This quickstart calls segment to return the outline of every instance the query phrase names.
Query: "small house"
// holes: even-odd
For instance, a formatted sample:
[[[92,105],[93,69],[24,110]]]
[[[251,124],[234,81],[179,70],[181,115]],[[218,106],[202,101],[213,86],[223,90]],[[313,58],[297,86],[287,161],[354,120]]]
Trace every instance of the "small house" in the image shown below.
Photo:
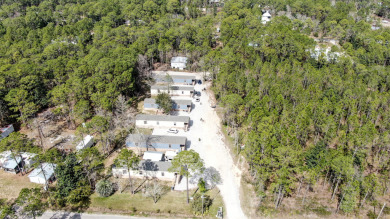
[[[131,134],[130,134],[127,138],[126,141],[126,146],[131,149],[132,148],[136,148],[147,151],[180,151],[185,150],[187,138],[183,136],[176,136],[154,135]]]
[[[158,161],[164,161],[164,154],[163,152],[153,151],[146,151],[145,153],[144,151],[143,158],[141,159],[145,160]]]
[[[136,126],[142,128],[173,128],[171,127],[187,130],[190,121],[190,117],[186,116],[180,116],[160,115],[156,115],[138,114],[136,117]]]
[[[171,68],[176,69],[174,68],[182,70],[186,68],[186,66],[188,58],[187,57],[183,57],[177,56],[179,57],[172,57],[171,62]]]
[[[28,176],[31,182],[41,184],[51,183],[54,179],[54,170],[56,166],[55,164],[47,163],[43,163],[42,166],[42,168],[40,167],[37,168],[32,171]]]
[[[158,161],[142,160],[137,167],[133,168],[130,172],[131,177],[142,178],[153,179],[166,180],[173,181],[176,179],[177,173],[171,172],[170,173],[168,169],[173,165],[170,162]],[[128,178],[129,176],[127,169],[128,168],[122,167],[117,167],[115,166],[112,168],[112,172],[115,177]]]
[[[154,85],[155,86],[151,86],[151,95],[157,95],[161,93],[167,93],[171,95],[184,96],[188,96],[192,97],[194,94],[194,86],[170,86],[168,90],[168,86],[164,86]]]
[[[14,128],[12,124],[10,125],[9,125],[5,127],[0,128],[0,140],[8,136],[13,132],[14,132]]]
[[[270,15],[269,11],[266,11],[262,16],[262,23],[265,24],[271,20],[271,13]]]
[[[18,173],[21,169],[23,165],[22,160],[23,159],[19,156],[15,156],[14,158],[11,154],[6,161],[5,159],[5,162],[3,162],[2,167],[5,171],[12,173]]]
[[[190,112],[192,108],[192,101],[190,100],[184,100],[176,99],[171,101],[173,102],[172,106],[173,111],[174,110],[178,110]],[[144,101],[144,109],[147,110],[151,110],[158,109],[159,105],[157,104],[155,99],[151,98],[146,98]]]
[[[86,136],[85,136],[83,140],[76,146],[76,150],[78,151],[83,149],[88,148],[92,146],[94,142],[93,140],[93,136],[89,135],[88,135]]]

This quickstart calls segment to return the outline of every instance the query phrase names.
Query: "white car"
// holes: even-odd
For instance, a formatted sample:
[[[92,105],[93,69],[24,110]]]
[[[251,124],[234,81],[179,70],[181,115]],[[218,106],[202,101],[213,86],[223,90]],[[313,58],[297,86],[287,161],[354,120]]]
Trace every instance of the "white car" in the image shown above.
[[[179,131],[175,128],[171,128],[166,132],[171,133],[177,134],[178,132]]]

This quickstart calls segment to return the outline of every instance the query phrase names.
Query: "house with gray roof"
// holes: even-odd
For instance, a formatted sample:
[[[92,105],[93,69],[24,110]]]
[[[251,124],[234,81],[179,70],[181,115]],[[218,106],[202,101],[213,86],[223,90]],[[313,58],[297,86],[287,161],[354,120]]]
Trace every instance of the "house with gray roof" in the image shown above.
[[[185,150],[186,146],[186,141],[187,141],[186,137],[182,136],[172,136],[154,135],[132,134],[130,134],[126,139],[126,146],[131,149],[135,148],[139,149],[143,151],[180,151]]]
[[[190,117],[186,116],[182,116],[160,115],[154,115],[142,114],[138,114],[136,117],[136,126],[142,128],[178,128],[182,129],[187,130],[190,122]]]
[[[192,97],[194,94],[194,90],[195,92],[194,86],[179,86],[173,85],[175,86],[171,86],[170,85],[169,90],[167,85],[153,85],[155,86],[151,86],[151,95],[157,95],[161,93],[167,93],[174,96],[188,96]]]
[[[178,110],[190,112],[192,108],[192,100],[188,99],[189,100],[181,99],[174,99],[176,100],[172,100],[172,109],[174,110]],[[147,110],[154,110],[158,109],[159,105],[157,104],[155,99],[151,98],[146,98],[144,101],[144,109]]]
[[[172,78],[173,83],[177,84],[194,85],[197,81],[195,76],[193,75],[172,75],[171,73],[170,77]],[[155,75],[154,78],[157,84],[158,83],[167,83],[168,81],[167,76],[165,75]]]
[[[182,70],[186,68],[186,66],[188,59],[187,57],[183,57],[179,56],[177,57],[172,57],[171,62],[171,68],[176,69],[174,68]]]
[[[173,181],[176,179],[177,173],[171,172],[170,173],[169,169],[172,165],[171,162],[157,161],[146,160],[142,160],[137,167],[133,168],[130,172],[131,177],[150,179],[155,179]],[[127,168],[123,167],[121,167],[113,166],[112,171],[114,177],[127,178],[129,177],[129,174]]]
[[[32,171],[28,176],[31,182],[41,184],[47,185],[45,184],[50,183],[54,180],[54,171],[56,167],[56,165],[51,163],[43,163],[43,164]]]

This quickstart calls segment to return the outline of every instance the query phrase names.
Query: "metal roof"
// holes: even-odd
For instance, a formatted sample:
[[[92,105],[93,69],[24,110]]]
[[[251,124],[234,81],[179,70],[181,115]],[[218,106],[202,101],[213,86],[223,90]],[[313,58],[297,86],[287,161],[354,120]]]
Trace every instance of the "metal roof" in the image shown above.
[[[151,171],[168,171],[168,169],[172,166],[171,162],[157,161],[143,160],[139,163],[139,167],[138,170]]]
[[[44,163],[42,164],[43,170],[39,167],[33,170],[28,176],[29,177],[37,177],[42,179],[45,180],[45,176],[47,180],[48,179],[54,174],[54,170],[56,166],[55,164],[48,163]]]
[[[172,99],[172,102],[176,104],[183,105],[190,105],[192,104],[192,100],[180,99]],[[152,98],[146,98],[144,101],[144,103],[153,104],[157,103],[156,102],[156,100]]]
[[[157,143],[176,144],[185,145],[186,143],[186,137],[182,136],[173,136],[153,135],[149,135],[135,134],[131,134],[127,137],[126,142],[142,143],[146,142],[151,143]]]
[[[163,157],[164,153],[155,151],[146,151],[145,153],[144,151],[143,160],[159,161],[162,161],[163,159]]]
[[[136,120],[140,120],[155,121],[165,121],[180,122],[189,123],[190,119],[190,117],[186,116],[179,116],[161,115],[153,115],[143,114],[139,114],[136,116]]]
[[[18,166],[22,159],[22,158],[18,156],[14,158],[10,158],[6,160],[3,164],[3,168],[6,169],[14,169]]]
[[[188,58],[187,57],[183,57],[180,56],[176,57],[172,57],[171,62],[172,63],[187,63]]]
[[[194,90],[194,86],[171,86],[170,89],[173,90],[183,90],[192,91]],[[159,86],[155,85],[150,87],[152,88],[150,89],[157,89],[164,90],[168,90],[168,87],[166,86]]]

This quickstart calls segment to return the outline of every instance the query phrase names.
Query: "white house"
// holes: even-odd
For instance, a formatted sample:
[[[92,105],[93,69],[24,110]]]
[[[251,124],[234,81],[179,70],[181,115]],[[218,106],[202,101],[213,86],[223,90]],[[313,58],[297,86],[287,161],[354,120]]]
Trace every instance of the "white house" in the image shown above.
[[[144,152],[143,156],[143,160],[158,161],[163,161],[164,159],[164,153],[156,151],[147,151],[145,152]]]
[[[179,56],[177,57],[172,57],[171,62],[171,68],[176,68],[182,70],[186,68],[186,66],[188,58],[187,57],[183,57]]]
[[[269,11],[266,11],[262,16],[262,23],[265,24],[271,20],[271,13],[270,15]]]
[[[76,150],[78,151],[83,149],[88,148],[92,146],[94,142],[93,141],[93,136],[89,135],[88,135],[86,136],[85,136],[83,140],[76,146]]]
[[[156,115],[138,114],[136,117],[136,126],[142,128],[160,128],[158,127],[167,128],[172,128],[172,127],[176,128],[180,128],[186,130],[187,130],[190,121],[190,117],[186,116],[180,116],[160,115]]]
[[[56,166],[55,164],[47,163],[43,163],[42,166],[42,168],[39,167],[33,170],[28,176],[31,182],[41,184],[46,184],[46,181],[48,181],[48,183],[52,182],[54,179],[54,170]]]
[[[194,86],[170,86],[168,91],[168,86],[164,86],[154,85],[155,86],[151,86],[151,95],[157,95],[161,93],[168,93],[171,95],[184,96],[188,96],[192,97],[194,94],[194,90],[195,92]]]
[[[137,167],[130,170],[130,175],[131,177],[142,178],[146,178],[151,179],[155,178],[161,180],[175,181],[177,173],[167,171],[171,166],[171,162],[158,161],[142,160]],[[123,167],[113,167],[112,172],[115,177],[128,178],[128,173],[127,168]]]
[[[12,124],[10,125],[9,125],[5,127],[0,128],[0,140],[8,136],[13,132],[14,132],[14,128]]]

